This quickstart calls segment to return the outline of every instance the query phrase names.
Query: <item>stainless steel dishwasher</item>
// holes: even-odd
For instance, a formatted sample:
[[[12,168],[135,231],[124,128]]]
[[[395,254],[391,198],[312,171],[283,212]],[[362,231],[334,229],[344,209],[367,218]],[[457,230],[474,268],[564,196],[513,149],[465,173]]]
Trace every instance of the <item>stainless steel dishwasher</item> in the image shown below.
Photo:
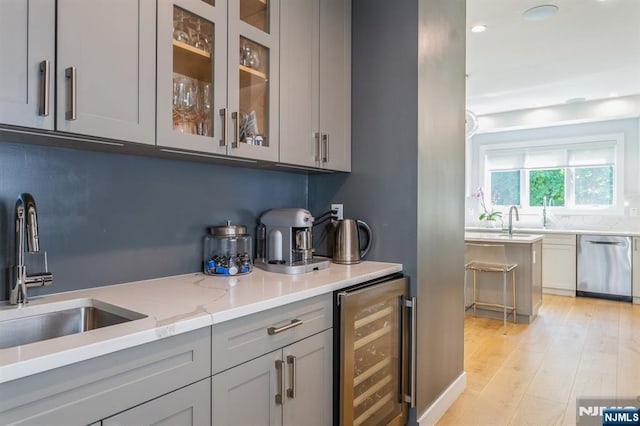
[[[578,235],[577,246],[577,296],[598,297],[626,301],[631,301],[632,280],[632,237],[593,235],[585,235]]]

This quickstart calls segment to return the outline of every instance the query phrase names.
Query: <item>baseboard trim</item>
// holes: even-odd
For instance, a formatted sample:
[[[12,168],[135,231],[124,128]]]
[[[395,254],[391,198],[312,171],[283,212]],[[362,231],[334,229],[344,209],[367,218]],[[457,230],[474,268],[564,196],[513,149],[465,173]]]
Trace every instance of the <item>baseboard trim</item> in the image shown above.
[[[576,297],[576,290],[559,289],[547,287],[543,287],[543,293],[564,296],[572,297]]]
[[[420,417],[418,420],[419,426],[430,426],[435,425],[464,390],[466,386],[466,372],[462,372],[449,386]]]
[[[633,304],[640,304],[640,297],[635,297],[634,295],[633,300]]]

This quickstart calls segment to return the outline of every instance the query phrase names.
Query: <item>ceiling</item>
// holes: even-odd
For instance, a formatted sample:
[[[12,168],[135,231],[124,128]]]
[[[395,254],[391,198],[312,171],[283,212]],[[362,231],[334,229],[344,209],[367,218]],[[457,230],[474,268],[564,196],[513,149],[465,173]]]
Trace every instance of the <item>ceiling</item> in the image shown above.
[[[467,0],[467,108],[477,115],[562,104],[571,99],[582,98],[589,100],[640,94],[640,0]],[[525,10],[544,4],[552,4],[559,7],[559,12],[544,21],[525,21],[522,16]],[[477,24],[486,24],[487,30],[481,33],[471,33],[470,28]]]

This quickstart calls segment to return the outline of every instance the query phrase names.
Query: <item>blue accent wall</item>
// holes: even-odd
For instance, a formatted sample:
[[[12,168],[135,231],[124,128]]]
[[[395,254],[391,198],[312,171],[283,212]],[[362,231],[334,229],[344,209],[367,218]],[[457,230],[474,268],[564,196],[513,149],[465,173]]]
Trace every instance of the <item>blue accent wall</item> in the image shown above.
[[[8,298],[9,265],[14,263],[14,209],[17,196],[22,192],[32,193],[37,203],[41,249],[48,251],[49,269],[54,273],[54,284],[48,287],[30,290],[30,295],[53,293],[171,275],[201,271],[202,241],[208,226],[223,224],[225,220],[246,225],[253,235],[259,214],[270,208],[307,207],[307,175],[293,173],[224,166],[204,163],[0,142],[0,263],[4,272],[0,277],[0,292],[2,301]]]

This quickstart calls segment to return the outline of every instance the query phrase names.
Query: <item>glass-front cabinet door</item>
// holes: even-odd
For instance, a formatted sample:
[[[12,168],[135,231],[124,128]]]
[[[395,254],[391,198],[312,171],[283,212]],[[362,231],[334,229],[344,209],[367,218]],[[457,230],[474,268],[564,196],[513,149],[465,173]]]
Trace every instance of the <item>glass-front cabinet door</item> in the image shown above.
[[[278,52],[279,30],[279,0],[234,0],[229,2],[228,78],[229,136],[230,146],[229,155],[273,161],[278,161],[278,88],[279,62]]]
[[[157,105],[157,142],[159,146],[219,154],[226,154],[228,145],[226,124],[227,120],[227,0],[174,0],[158,2]]]

